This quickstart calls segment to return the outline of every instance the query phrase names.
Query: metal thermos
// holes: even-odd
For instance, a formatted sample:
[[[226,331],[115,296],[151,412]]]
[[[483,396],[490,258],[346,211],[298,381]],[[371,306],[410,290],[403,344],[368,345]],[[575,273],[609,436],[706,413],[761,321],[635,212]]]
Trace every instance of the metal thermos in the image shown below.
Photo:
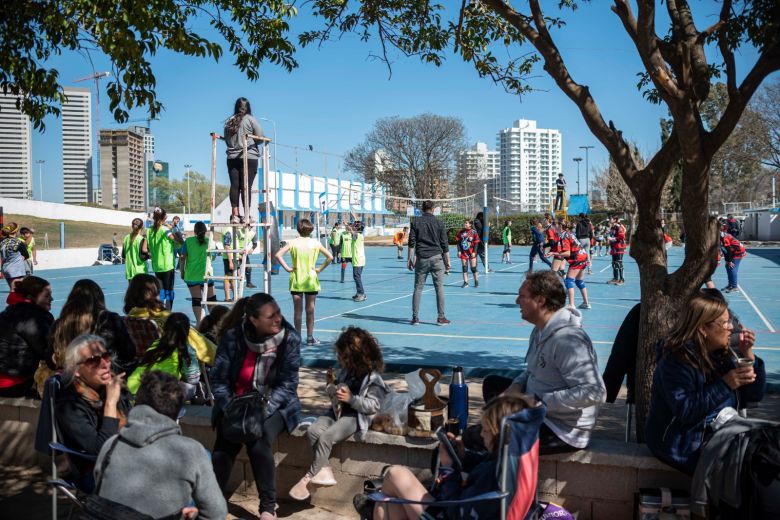
[[[468,419],[468,387],[464,380],[463,367],[458,366],[454,369],[451,382],[449,386],[449,394],[448,415],[449,419],[458,418],[461,431],[466,427]]]

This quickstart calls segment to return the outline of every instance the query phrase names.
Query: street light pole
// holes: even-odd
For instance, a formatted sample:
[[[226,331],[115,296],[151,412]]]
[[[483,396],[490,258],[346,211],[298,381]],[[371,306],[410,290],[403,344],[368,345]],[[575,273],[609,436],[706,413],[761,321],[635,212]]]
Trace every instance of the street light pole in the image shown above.
[[[189,215],[191,214],[190,196],[190,172],[191,164],[185,164],[184,167],[188,169],[186,174],[187,180],[187,222],[189,226],[190,219]]]
[[[43,199],[43,195],[42,174],[42,167],[44,163],[45,165],[45,160],[36,160],[36,164],[40,165],[39,166],[39,187],[40,191],[39,196],[39,200],[42,201]]]
[[[575,161],[577,165],[577,193],[579,196],[580,192],[580,164],[582,160],[582,158],[580,157],[576,157],[572,159]],[[587,193],[587,185],[586,187],[586,195]]]
[[[587,145],[585,146],[579,146],[580,149],[584,149],[586,157],[585,156],[586,166],[586,198],[589,198],[589,154],[588,156],[589,149],[593,149],[595,147],[591,145]]]

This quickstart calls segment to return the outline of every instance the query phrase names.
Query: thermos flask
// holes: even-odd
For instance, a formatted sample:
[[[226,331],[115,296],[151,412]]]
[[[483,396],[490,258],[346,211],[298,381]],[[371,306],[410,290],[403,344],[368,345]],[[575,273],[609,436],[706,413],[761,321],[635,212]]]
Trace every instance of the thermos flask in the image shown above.
[[[463,368],[459,366],[454,369],[451,382],[449,386],[449,393],[448,416],[449,419],[457,418],[459,421],[459,426],[462,431],[466,427],[468,418],[468,387],[464,380]]]

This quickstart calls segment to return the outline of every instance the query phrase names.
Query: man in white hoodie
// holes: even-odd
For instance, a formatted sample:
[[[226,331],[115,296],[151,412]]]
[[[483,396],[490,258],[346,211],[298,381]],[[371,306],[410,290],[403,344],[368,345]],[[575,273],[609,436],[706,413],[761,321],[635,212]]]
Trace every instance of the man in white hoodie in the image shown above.
[[[566,294],[559,278],[553,271],[537,271],[529,274],[520,288],[516,302],[520,308],[522,318],[535,326],[529,340],[529,347],[526,357],[527,369],[513,380],[499,376],[488,376],[483,383],[483,395],[486,401],[500,393],[521,394],[542,402],[547,408],[547,414],[540,432],[540,454],[561,453],[585,448],[595,425],[599,405],[605,402],[606,389],[599,370],[596,355],[591,340],[583,328],[580,311],[565,306]]]

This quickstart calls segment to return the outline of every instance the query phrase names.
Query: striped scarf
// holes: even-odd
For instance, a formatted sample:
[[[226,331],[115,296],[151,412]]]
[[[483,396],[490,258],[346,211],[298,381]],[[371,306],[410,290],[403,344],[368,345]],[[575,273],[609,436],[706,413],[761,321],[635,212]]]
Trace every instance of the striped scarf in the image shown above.
[[[244,340],[249,351],[257,354],[252,385],[254,390],[263,393],[266,385],[270,383],[267,379],[269,374],[270,368],[276,359],[277,349],[281,345],[285,338],[286,332],[284,328],[277,334],[260,341],[254,341],[250,338],[256,336],[251,325],[245,319],[243,324]]]

